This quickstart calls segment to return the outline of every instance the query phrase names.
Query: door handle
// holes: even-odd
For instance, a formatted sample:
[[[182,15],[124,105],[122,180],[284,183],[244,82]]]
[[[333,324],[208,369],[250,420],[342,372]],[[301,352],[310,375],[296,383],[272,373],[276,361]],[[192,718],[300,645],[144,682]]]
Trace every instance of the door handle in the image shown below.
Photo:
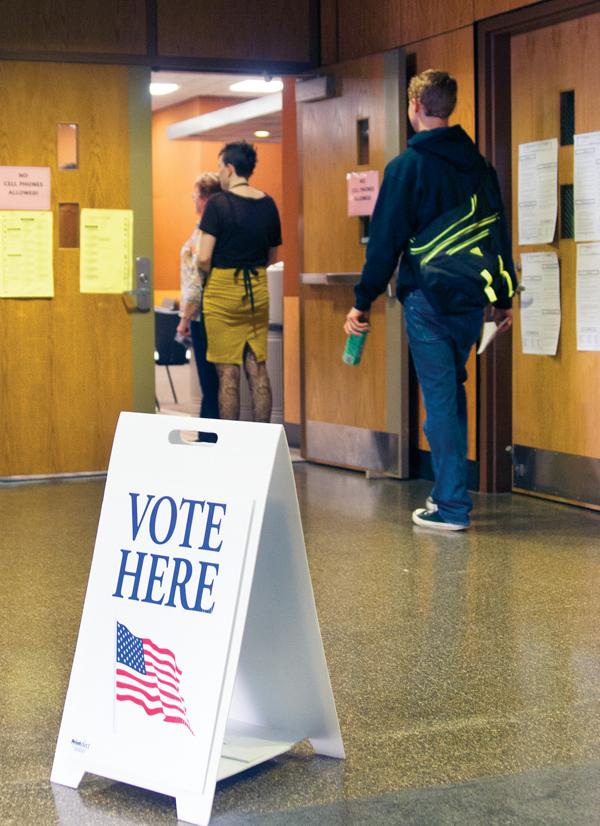
[[[125,293],[125,295],[132,296],[135,300],[135,305],[134,309],[138,312],[145,313],[150,311],[152,305],[151,284],[151,263],[149,258],[145,257],[136,257],[135,262],[135,288]]]

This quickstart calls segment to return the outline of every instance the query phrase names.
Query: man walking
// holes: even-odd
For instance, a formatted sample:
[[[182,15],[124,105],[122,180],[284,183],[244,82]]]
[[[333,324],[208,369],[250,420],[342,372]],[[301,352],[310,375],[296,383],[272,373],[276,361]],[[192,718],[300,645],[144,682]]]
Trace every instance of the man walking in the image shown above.
[[[408,117],[416,134],[408,141],[408,149],[388,164],[370,226],[370,237],[360,282],[355,286],[355,305],[348,313],[344,327],[346,333],[356,335],[368,328],[370,305],[384,291],[401,257],[397,281],[397,297],[403,304],[408,340],[424,400],[426,413],[424,431],[430,444],[435,483],[425,507],[415,510],[411,518],[417,525],[440,530],[463,530],[469,527],[472,503],[467,491],[467,414],[464,384],[467,376],[465,366],[471,349],[481,333],[485,301],[493,301],[493,319],[503,332],[512,325],[511,297],[516,285],[510,242],[496,175],[460,126],[448,127],[448,120],[456,104],[457,82],[446,72],[428,70],[412,78],[408,93]],[[452,306],[436,301],[425,287],[418,258],[413,255],[415,238],[441,217],[471,202],[486,180],[491,181],[489,202],[497,217],[500,270],[509,288],[498,297],[491,287],[492,277],[486,268],[482,270],[482,300],[478,306],[461,293],[460,272]],[[441,234],[446,240],[438,246],[449,248],[449,238],[462,235],[451,223]],[[470,250],[473,256],[484,255],[475,240]],[[479,223],[490,224],[492,218]]]

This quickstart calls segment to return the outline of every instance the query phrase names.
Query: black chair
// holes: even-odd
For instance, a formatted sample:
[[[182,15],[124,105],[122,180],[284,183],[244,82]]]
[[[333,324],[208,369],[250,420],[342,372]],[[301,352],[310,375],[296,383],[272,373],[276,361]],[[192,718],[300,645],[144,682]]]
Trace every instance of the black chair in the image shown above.
[[[188,363],[190,356],[187,348],[175,341],[176,330],[180,319],[177,312],[163,310],[156,307],[155,314],[155,365],[165,366],[173,397],[177,405],[178,401],[169,367]],[[156,399],[157,408],[160,409],[160,405]]]

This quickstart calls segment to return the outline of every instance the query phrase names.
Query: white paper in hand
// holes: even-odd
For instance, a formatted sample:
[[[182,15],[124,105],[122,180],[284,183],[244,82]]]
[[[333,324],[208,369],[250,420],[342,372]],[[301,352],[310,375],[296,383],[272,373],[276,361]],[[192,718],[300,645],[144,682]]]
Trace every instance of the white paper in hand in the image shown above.
[[[477,351],[477,356],[483,353],[494,339],[498,333],[500,329],[493,320],[484,323],[479,344]]]

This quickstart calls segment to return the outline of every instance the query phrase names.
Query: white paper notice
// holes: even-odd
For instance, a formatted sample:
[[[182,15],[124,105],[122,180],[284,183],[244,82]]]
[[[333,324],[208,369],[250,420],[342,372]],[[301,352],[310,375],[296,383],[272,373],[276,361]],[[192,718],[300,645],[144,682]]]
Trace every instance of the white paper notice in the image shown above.
[[[557,218],[558,143],[557,138],[543,141],[528,143],[519,145],[518,185],[518,207],[519,245],[551,243],[554,237]]]
[[[575,241],[600,241],[600,132],[592,132],[574,136],[574,205]]]
[[[600,243],[577,245],[576,286],[576,307],[577,351],[600,351]]]
[[[81,209],[80,232],[80,292],[85,293],[122,293],[131,289],[132,283],[133,249],[133,210]]]
[[[53,268],[53,216],[51,211],[0,211],[0,298],[18,298],[53,297],[54,293]]]
[[[521,297],[520,308],[522,352],[526,354],[556,355],[561,321],[559,264],[556,254],[551,252],[521,254],[522,274],[521,281],[524,291]]]

